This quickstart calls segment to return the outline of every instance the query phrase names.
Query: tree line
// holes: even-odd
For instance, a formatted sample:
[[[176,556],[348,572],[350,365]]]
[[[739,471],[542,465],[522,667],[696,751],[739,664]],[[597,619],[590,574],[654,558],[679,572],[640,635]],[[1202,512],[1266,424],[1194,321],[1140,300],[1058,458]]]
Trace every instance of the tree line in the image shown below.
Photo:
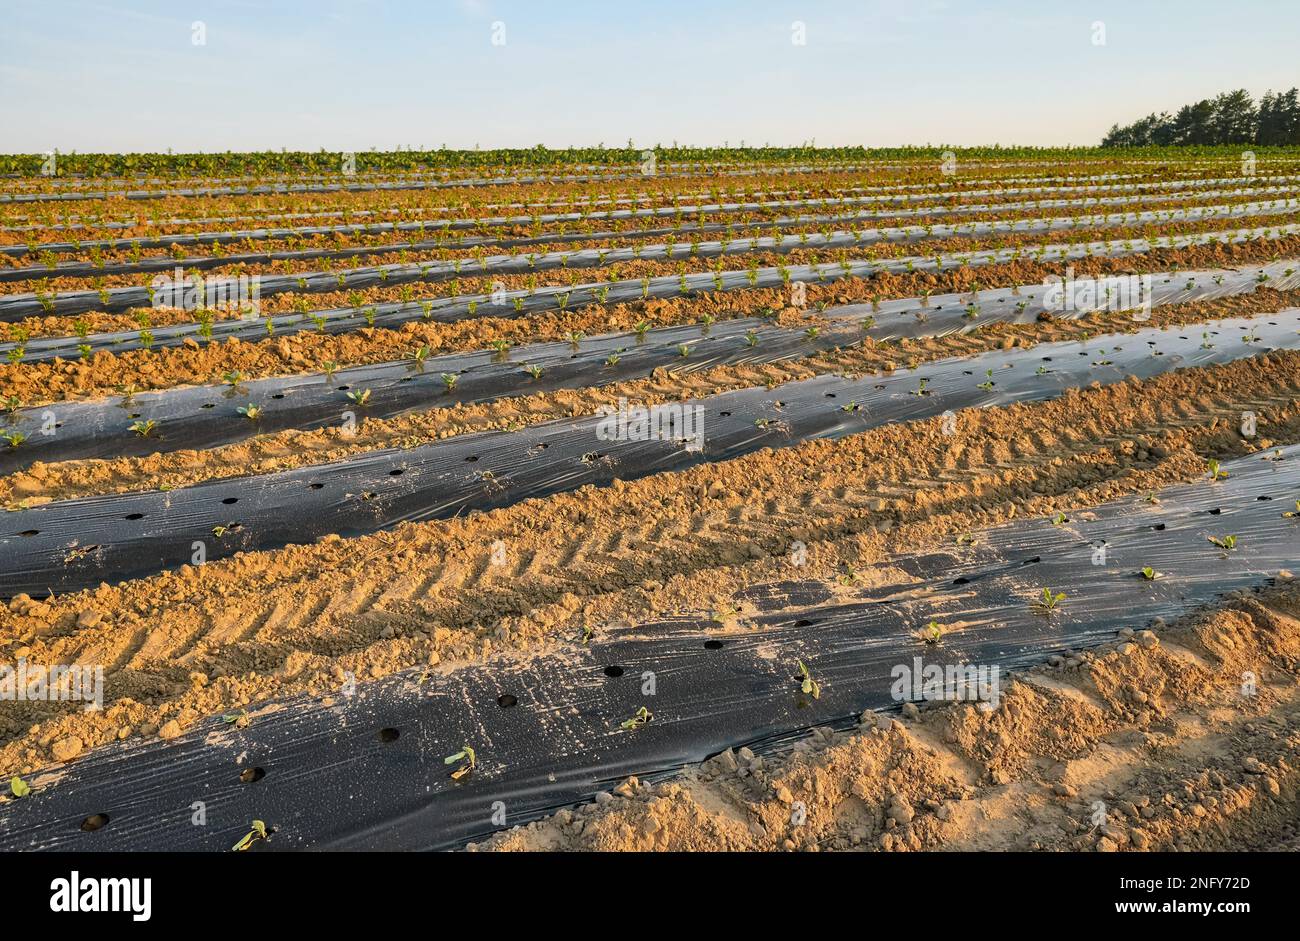
[[[1153,113],[1126,126],[1114,125],[1102,140],[1102,147],[1122,147],[1250,144],[1263,146],[1300,144],[1300,91],[1293,87],[1290,91],[1275,93],[1269,91],[1256,103],[1245,89],[1228,92],[1184,106],[1174,113]]]

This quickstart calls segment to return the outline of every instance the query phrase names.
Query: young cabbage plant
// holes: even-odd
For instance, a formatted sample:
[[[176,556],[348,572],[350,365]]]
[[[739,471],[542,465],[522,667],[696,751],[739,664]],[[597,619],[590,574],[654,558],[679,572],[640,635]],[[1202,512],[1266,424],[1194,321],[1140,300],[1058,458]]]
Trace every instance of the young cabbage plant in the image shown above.
[[[812,676],[806,665],[801,660],[797,660],[798,674],[801,692],[806,695],[811,695],[813,699],[819,699],[821,690],[820,684]]]
[[[1051,614],[1066,598],[1065,593],[1053,593],[1049,587],[1043,587],[1041,593],[1034,603],[1037,608],[1043,613]]]
[[[462,746],[461,750],[443,759],[445,765],[459,765],[456,769],[451,772],[451,779],[457,780],[465,776],[475,769],[477,762],[475,750],[467,744]]]
[[[631,718],[622,722],[619,726],[625,730],[634,730],[644,726],[653,720],[653,713],[648,710],[644,705],[635,712]]]
[[[251,829],[240,841],[233,846],[232,850],[236,852],[243,852],[248,850],[255,842],[269,840],[269,834],[268,829],[264,821],[256,819],[251,822]]]

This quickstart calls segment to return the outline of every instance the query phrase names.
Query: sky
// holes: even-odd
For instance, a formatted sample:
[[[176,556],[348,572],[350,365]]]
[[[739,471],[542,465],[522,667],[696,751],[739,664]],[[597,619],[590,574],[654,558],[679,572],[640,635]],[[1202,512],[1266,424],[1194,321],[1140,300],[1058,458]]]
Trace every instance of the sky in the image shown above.
[[[175,0],[127,3],[122,0],[0,0],[0,153],[119,152],[436,148],[672,144],[965,145],[1092,145],[1113,125],[1242,86],[1255,95],[1300,84],[1295,0],[1168,0],[526,0]]]

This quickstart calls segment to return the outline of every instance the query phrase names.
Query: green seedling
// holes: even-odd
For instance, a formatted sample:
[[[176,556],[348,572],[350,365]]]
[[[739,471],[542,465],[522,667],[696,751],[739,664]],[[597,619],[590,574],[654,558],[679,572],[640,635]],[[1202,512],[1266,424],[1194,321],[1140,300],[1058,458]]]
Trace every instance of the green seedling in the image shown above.
[[[151,419],[149,420],[137,420],[130,425],[128,430],[132,431],[141,437],[151,437],[157,426],[157,422]]]
[[[621,358],[619,352],[614,352],[605,359],[605,365],[612,367],[617,365]]]
[[[5,440],[6,440],[11,448],[17,448],[27,439],[27,435],[21,432],[15,431],[0,435]]]
[[[595,634],[594,628],[589,625],[583,625],[582,632],[580,639],[580,644],[588,644],[593,638]]]
[[[850,402],[840,407],[840,411],[851,412],[859,411],[861,407],[854,401],[850,401]]]
[[[992,380],[993,370],[988,368],[986,371],[986,381],[979,384],[977,387],[986,391],[992,391],[994,384]]]
[[[493,341],[490,346],[498,356],[505,356],[511,347],[510,342],[502,337]]]
[[[653,713],[648,710],[644,705],[636,711],[631,718],[621,723],[620,727],[625,730],[634,730],[648,724],[653,718]]]
[[[814,679],[806,666],[801,660],[797,660],[798,672],[800,683],[801,692],[806,695],[811,695],[813,699],[819,699],[820,695],[820,684]]]
[[[687,344],[679,344],[676,349],[678,354],[681,358],[685,358],[689,356],[691,349]]]
[[[349,391],[346,395],[356,406],[363,407],[369,403],[372,395],[372,390],[366,389]]]
[[[331,381],[335,373],[338,369],[339,365],[336,361],[328,360],[323,363],[321,367],[323,371],[326,381]]]
[[[1050,613],[1056,609],[1061,602],[1065,600],[1066,596],[1064,593],[1053,593],[1050,588],[1044,587],[1039,597],[1035,600],[1035,604],[1045,613]]]
[[[1207,462],[1207,471],[1211,482],[1216,482],[1228,478],[1229,474],[1221,469],[1220,463],[1216,460],[1212,459]]]
[[[21,406],[21,399],[16,395],[8,395],[0,399],[0,405],[6,413],[11,414],[15,413]]]
[[[1229,551],[1234,550],[1237,544],[1237,537],[1234,535],[1226,535],[1222,537],[1207,537],[1209,542],[1222,549]]]
[[[932,619],[921,632],[921,639],[928,645],[937,645],[942,637],[943,631],[939,624]]]
[[[535,380],[540,378],[544,372],[544,367],[537,365],[525,365],[523,371]]]
[[[248,850],[256,841],[264,841],[269,839],[268,830],[264,821],[255,819],[252,822],[250,831],[231,849],[236,852],[243,852]]]
[[[1157,572],[1152,568],[1148,566],[1141,569],[1139,573],[1142,578],[1147,581],[1153,581],[1162,577],[1162,573]]]
[[[716,609],[712,614],[712,619],[715,623],[724,624],[735,619],[739,613],[733,605],[725,604]]]
[[[1051,518],[1051,524],[1054,526],[1060,526],[1070,521],[1068,518],[1063,512],[1059,512]]]
[[[237,371],[232,371],[221,374],[223,383],[236,388],[243,377],[241,372]]]
[[[441,380],[449,393],[455,390],[459,378],[458,374],[450,373],[443,373],[441,376]]]
[[[639,320],[633,327],[633,331],[638,339],[639,340],[643,340],[647,331],[650,329],[651,325],[647,320]]]
[[[451,778],[457,780],[470,773],[476,766],[476,753],[470,745],[463,745],[461,750],[445,758],[444,765],[450,765],[461,763],[459,767],[452,771]]]
[[[30,787],[19,775],[15,775],[11,778],[10,785],[10,792],[14,798],[22,798],[28,796],[31,791]]]
[[[227,724],[233,725],[237,728],[246,728],[250,721],[247,710],[241,709],[238,713],[223,714],[222,721]]]
[[[925,378],[918,379],[918,389],[913,391],[911,394],[922,396],[928,395],[930,394],[927,388],[928,382],[929,380]]]
[[[820,332],[819,328],[815,326],[811,326],[804,331],[803,338],[808,341],[814,340],[818,337]]]
[[[1294,518],[1300,518],[1300,499],[1295,502],[1296,509],[1293,511],[1286,511],[1281,514],[1283,518],[1293,519]]]
[[[238,407],[237,412],[251,421],[255,421],[260,418],[262,411],[261,407],[253,403],[251,403],[246,406]]]
[[[750,348],[756,347],[759,341],[758,334],[753,329],[746,332],[744,337],[746,346]]]

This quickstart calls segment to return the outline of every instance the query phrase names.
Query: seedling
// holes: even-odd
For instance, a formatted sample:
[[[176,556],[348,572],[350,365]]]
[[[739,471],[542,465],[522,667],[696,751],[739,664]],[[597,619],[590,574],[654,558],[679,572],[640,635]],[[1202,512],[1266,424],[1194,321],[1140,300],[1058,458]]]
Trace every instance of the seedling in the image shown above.
[[[17,448],[27,439],[27,435],[21,432],[15,431],[14,432],[6,433],[0,436],[6,440],[11,448]]]
[[[682,358],[688,357],[691,351],[690,347],[686,344],[679,344],[677,347],[677,353]]]
[[[524,368],[524,372],[531,376],[535,380],[540,378],[544,372],[544,367],[537,365],[526,365]]]
[[[639,341],[644,339],[646,333],[650,328],[651,324],[645,320],[640,320],[633,326],[633,330]]]
[[[222,715],[222,721],[227,724],[233,725],[237,728],[246,728],[250,721],[248,714],[246,709],[241,709],[239,712],[226,714]]]
[[[502,337],[493,341],[490,346],[498,356],[503,357],[507,354],[511,346],[510,342]]]
[[[810,326],[803,334],[804,339],[810,341],[816,339],[819,334],[819,328],[815,326]]]
[[[977,387],[986,391],[992,391],[994,384],[992,380],[993,370],[988,368],[986,371],[986,381],[979,384]]]
[[[461,750],[445,758],[444,765],[451,765],[459,763],[461,765],[451,772],[451,779],[457,780],[469,774],[476,766],[476,753],[470,745],[463,745]]]
[[[236,852],[243,852],[248,850],[256,841],[264,841],[269,839],[268,830],[264,821],[255,819],[252,822],[250,831],[231,849]]]
[[[801,660],[797,660],[799,674],[801,692],[806,695],[811,695],[813,699],[819,699],[820,695],[820,684],[814,679],[806,666]]]
[[[859,411],[861,407],[854,401],[850,401],[850,402],[840,407],[840,411],[851,412]]]
[[[1156,571],[1152,568],[1148,566],[1141,569],[1139,574],[1145,581],[1153,581],[1162,577],[1162,573]]]
[[[1222,537],[1207,537],[1209,542],[1222,549],[1229,551],[1236,549],[1237,539],[1236,535],[1226,535]]]
[[[129,426],[129,430],[135,433],[141,437],[150,437],[158,425],[155,420],[149,420],[138,420],[134,422]]]
[[[1051,520],[1052,526],[1060,526],[1070,521],[1068,517],[1062,512],[1058,512]]]
[[[758,334],[753,329],[746,332],[744,339],[747,347],[752,348],[757,346],[759,339]]]
[[[942,637],[943,631],[936,621],[931,620],[921,632],[921,638],[925,644],[933,646],[938,644]]]
[[[441,379],[448,393],[452,392],[456,387],[459,378],[458,374],[450,373],[441,373]]]
[[[737,610],[733,605],[725,604],[716,609],[712,614],[712,619],[715,623],[724,624],[735,619],[738,614]]]
[[[1300,500],[1297,500],[1295,504],[1296,508],[1294,511],[1286,511],[1281,514],[1283,518],[1293,519],[1294,518],[1300,518]]]
[[[617,365],[621,358],[619,352],[613,352],[605,360],[605,365],[612,367]]]
[[[1063,593],[1053,593],[1050,588],[1044,587],[1040,595],[1035,601],[1035,605],[1037,605],[1043,613],[1052,613],[1067,596]]]
[[[237,371],[232,371],[221,374],[223,383],[236,388],[243,377],[241,372]]]
[[[1228,478],[1229,474],[1221,469],[1220,463],[1216,460],[1212,459],[1207,462],[1207,471],[1211,482],[1216,482]]]
[[[422,345],[407,356],[412,361],[416,368],[422,370],[425,362],[432,353],[432,349],[427,345]]]
[[[929,379],[921,378],[918,381],[918,389],[913,391],[911,394],[922,396],[928,395],[930,394],[926,387],[927,387]]]
[[[16,395],[9,395],[0,400],[0,404],[5,412],[11,414],[15,413],[21,405],[21,399]]]
[[[636,711],[631,718],[622,722],[620,727],[625,730],[634,730],[648,724],[653,718],[653,713],[648,710],[644,705]]]
[[[327,382],[332,380],[332,377],[339,367],[339,365],[336,361],[328,360],[321,365]]]
[[[13,797],[18,798],[22,798],[29,795],[31,791],[30,787],[19,775],[15,775],[11,778],[10,785],[10,791]]]
[[[251,421],[255,421],[260,418],[262,410],[261,407],[253,403],[251,403],[246,406],[237,408],[237,412]]]
[[[584,625],[582,629],[582,634],[580,638],[580,643],[585,645],[589,643],[594,636],[595,632],[593,628],[589,625]]]
[[[373,391],[367,388],[367,389],[349,391],[347,394],[348,399],[352,401],[356,406],[362,407],[366,406],[369,402]]]

